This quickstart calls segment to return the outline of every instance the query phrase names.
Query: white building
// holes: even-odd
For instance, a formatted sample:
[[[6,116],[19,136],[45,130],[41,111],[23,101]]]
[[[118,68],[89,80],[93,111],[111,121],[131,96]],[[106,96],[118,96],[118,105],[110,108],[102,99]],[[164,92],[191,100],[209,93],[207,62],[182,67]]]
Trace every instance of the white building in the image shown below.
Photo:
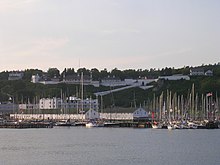
[[[126,84],[126,82],[119,79],[120,78],[113,77],[109,77],[107,78],[106,78],[102,80],[101,81],[100,85],[104,86],[108,86],[112,87],[117,86],[125,86]]]
[[[38,74],[36,75],[32,75],[31,82],[34,83],[39,83],[40,77]]]
[[[76,97],[72,97],[72,96],[64,100],[59,99],[61,98],[44,98],[40,99],[39,106],[40,109],[76,109],[80,111],[82,110],[84,110],[82,111],[91,109],[98,110],[98,99],[86,99],[82,100]]]
[[[24,74],[23,72],[10,72],[9,75],[8,80],[21,80],[23,78]]]
[[[205,75],[204,70],[205,69],[199,68],[191,68],[190,71],[190,76],[201,76]]]
[[[213,71],[209,70],[205,72],[205,75],[208,76],[213,76]]]
[[[32,104],[28,103],[30,104],[19,104],[19,110],[20,112],[24,110],[35,110],[39,109],[39,104]]]
[[[85,85],[90,85],[92,80],[91,76],[86,75],[82,76],[78,75],[67,75],[69,76],[65,76],[63,80],[63,83],[72,84],[79,84],[83,83]]]
[[[101,81],[101,85],[106,86],[110,86],[114,87],[119,86],[125,86],[129,85],[136,86],[145,86],[150,83],[155,81],[155,79],[128,79],[122,80],[112,77],[114,78],[110,78],[104,79]]]
[[[55,98],[56,97],[52,98],[44,98],[40,99],[39,104],[39,108],[42,109],[61,109],[61,99],[59,98]]]
[[[177,75],[167,76],[161,76],[157,79],[171,80],[171,81],[182,80],[190,80],[190,77],[188,75],[176,74]]]
[[[133,118],[147,118],[148,117],[148,113],[142,108],[141,107],[139,108],[133,112]]]
[[[88,110],[85,114],[85,119],[89,120],[93,120],[98,119],[100,118],[100,114],[96,111],[92,109]]]
[[[64,107],[65,106],[68,109],[74,109],[83,110],[87,110],[91,109],[98,110],[99,106],[98,105],[98,99],[87,99],[81,100],[80,98],[74,97],[69,97],[69,99],[67,99],[66,103],[62,103]],[[82,107],[83,105],[83,109]]]

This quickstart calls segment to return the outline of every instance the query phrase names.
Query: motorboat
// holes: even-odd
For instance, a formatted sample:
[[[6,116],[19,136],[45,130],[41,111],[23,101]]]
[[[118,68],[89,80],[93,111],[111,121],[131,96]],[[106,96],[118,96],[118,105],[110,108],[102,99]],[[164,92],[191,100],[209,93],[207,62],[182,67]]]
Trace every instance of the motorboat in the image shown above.
[[[197,129],[198,127],[198,125],[192,122],[188,122],[188,125],[189,129]]]
[[[55,123],[55,126],[75,126],[75,122],[71,122],[68,118],[68,120],[61,120]]]

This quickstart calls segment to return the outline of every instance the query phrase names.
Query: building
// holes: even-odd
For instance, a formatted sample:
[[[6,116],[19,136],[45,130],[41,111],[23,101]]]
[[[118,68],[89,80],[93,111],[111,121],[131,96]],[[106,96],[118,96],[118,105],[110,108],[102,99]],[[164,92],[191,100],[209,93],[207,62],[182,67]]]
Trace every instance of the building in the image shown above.
[[[92,109],[88,110],[85,114],[85,119],[90,120],[95,120],[100,118],[100,114],[96,111]]]
[[[84,111],[86,111],[90,109],[98,110],[99,106],[98,105],[98,99],[86,99],[82,100],[79,98],[71,96],[64,100],[63,100],[59,98],[44,98],[40,99],[39,106],[40,109],[74,109],[78,111],[76,112]],[[81,112],[83,113],[85,112]]]
[[[52,98],[44,98],[40,99],[39,104],[39,108],[42,109],[61,109],[61,99],[59,98],[55,98],[56,97]]]
[[[103,79],[102,78],[100,85],[104,86],[108,86],[112,87],[117,86],[125,86],[126,85],[125,81],[120,80],[119,78],[113,77],[108,77]]]
[[[188,75],[176,74],[177,75],[167,76],[161,76],[157,79],[171,80],[171,81],[182,80],[190,80],[190,77]]]
[[[10,72],[9,75],[8,80],[21,80],[23,78],[24,74],[25,73],[21,72],[17,71],[19,72]]]
[[[38,74],[36,75],[32,75],[31,82],[34,83],[39,83],[40,77]]]
[[[0,103],[0,113],[13,113],[18,112],[18,105],[17,104],[9,103]]]
[[[47,85],[48,84],[56,84],[60,83],[60,82],[59,78],[56,77],[52,78],[48,78],[48,77],[44,75],[45,76],[41,77],[37,74],[38,75],[32,75],[31,82],[34,83],[39,83]]]
[[[205,72],[205,75],[208,76],[213,76],[213,71],[209,70]]]
[[[39,109],[39,104],[33,104],[29,103],[27,104],[19,104],[19,111],[22,112],[25,110],[35,110]]]
[[[133,118],[147,118],[148,117],[148,113],[142,108],[141,107],[139,108],[133,112]]]
[[[65,78],[63,79],[63,83],[72,84],[79,84],[83,83],[85,85],[90,85],[92,80],[91,76],[86,75],[82,76],[78,75],[69,75],[65,76]],[[82,78],[83,76],[83,80]]]
[[[98,110],[99,107],[98,103],[98,99],[87,99],[89,98],[82,100],[79,98],[75,97],[71,96],[73,97],[69,97],[66,102],[67,103],[63,103],[63,106],[67,108],[68,109],[77,109],[78,111],[78,112],[82,110],[85,111],[90,110],[88,109]]]
[[[191,68],[190,71],[190,76],[201,76],[205,75],[204,70],[203,68]]]
[[[117,86],[125,86],[129,85],[136,86],[145,86],[150,83],[155,81],[155,79],[129,79],[121,80],[117,78],[113,77],[114,78],[109,77],[108,78],[101,80],[101,85],[106,86],[116,87]]]

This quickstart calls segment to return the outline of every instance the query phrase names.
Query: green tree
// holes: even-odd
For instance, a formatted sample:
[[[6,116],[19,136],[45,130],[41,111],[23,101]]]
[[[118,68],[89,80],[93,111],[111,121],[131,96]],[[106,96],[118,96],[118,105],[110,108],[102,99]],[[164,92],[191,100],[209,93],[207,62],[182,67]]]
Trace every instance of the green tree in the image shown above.
[[[49,77],[50,78],[59,77],[60,75],[60,71],[56,68],[49,68],[47,72],[47,73]]]

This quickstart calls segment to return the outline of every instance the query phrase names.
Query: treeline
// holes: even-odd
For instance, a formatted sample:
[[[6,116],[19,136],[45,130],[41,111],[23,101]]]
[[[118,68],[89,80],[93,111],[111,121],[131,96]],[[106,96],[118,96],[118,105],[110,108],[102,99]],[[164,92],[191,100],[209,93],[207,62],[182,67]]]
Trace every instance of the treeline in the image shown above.
[[[82,73],[83,71],[84,75],[92,75],[93,80],[98,80],[98,81],[108,77],[115,77],[120,79],[123,80],[127,78],[137,79],[140,78],[146,78],[150,79],[152,78],[156,78],[159,76],[167,76],[177,74],[189,75],[191,67],[187,66],[182,68],[177,69],[168,67],[160,69],[153,68],[149,69],[136,69],[138,70],[132,69],[120,70],[116,68],[115,68],[110,71],[106,70],[108,69],[98,70],[97,68],[89,69],[84,68],[80,68],[76,70],[73,68],[66,68],[61,72],[59,69],[55,68],[50,68],[45,72],[41,70],[37,69],[28,69],[24,70],[24,75],[23,80],[30,80],[32,75],[46,76],[48,78],[54,78],[54,77],[62,79],[65,74],[65,76],[72,75],[78,75]],[[199,66],[197,67],[202,68],[205,70],[212,70],[215,77],[216,76],[220,76],[220,65],[216,64],[212,65],[205,65]],[[9,75],[10,71],[4,71],[0,73],[0,80],[7,80]]]

